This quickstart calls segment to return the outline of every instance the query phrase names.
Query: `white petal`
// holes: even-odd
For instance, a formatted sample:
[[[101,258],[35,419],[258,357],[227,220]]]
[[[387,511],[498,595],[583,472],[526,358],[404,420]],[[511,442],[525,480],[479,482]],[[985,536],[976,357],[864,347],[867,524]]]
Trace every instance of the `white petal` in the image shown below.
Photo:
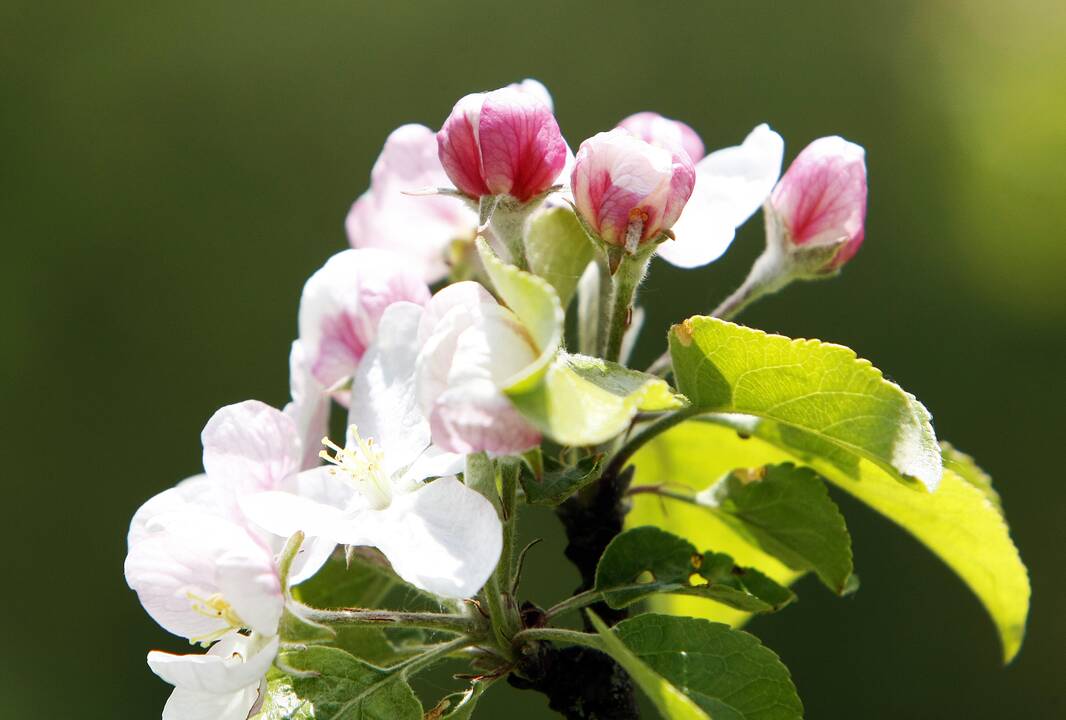
[[[302,462],[301,442],[295,422],[288,415],[261,402],[250,400],[221,408],[209,420],[201,435],[204,450],[203,461],[206,472],[214,480],[235,484],[240,493],[274,489],[282,479],[298,471]]]
[[[257,686],[271,666],[279,648],[279,637],[272,637],[266,643],[234,632],[226,635],[206,653],[201,655],[179,655],[154,651],[148,654],[148,664],[155,674],[165,681],[178,688],[199,693],[218,694],[230,693],[251,686]]]
[[[412,303],[394,303],[384,312],[379,326],[377,339],[365,355],[353,382],[349,424],[357,426],[361,437],[373,439],[384,455],[384,469],[390,476],[408,467],[420,456],[430,443],[429,425],[417,401],[415,368],[419,350],[418,329],[423,313],[422,308]]]
[[[217,560],[218,585],[223,596],[231,605],[238,616],[253,630],[264,635],[276,634],[284,606],[277,601],[279,586],[279,578],[275,566],[265,566],[238,552],[228,552]]]
[[[763,123],[754,129],[740,145],[715,151],[696,164],[696,180],[693,193],[673,229],[677,239],[660,244],[657,254],[678,267],[696,267],[709,263],[721,256],[732,242],[736,228],[745,222],[765,201],[780,175],[784,146],[782,138]]]
[[[363,512],[351,520],[351,537],[338,537],[342,543],[376,546],[388,559],[399,576],[417,587],[446,598],[464,598],[473,596],[486,582],[499,560],[502,544],[502,527],[496,511],[488,500],[453,477],[446,477],[434,481],[415,491],[397,496],[385,510]]]
[[[321,438],[327,435],[331,402],[328,390],[317,381],[311,371],[309,354],[303,344],[298,340],[293,342],[290,354],[290,393],[293,400],[284,407],[284,413],[293,419],[301,442],[302,454],[300,469],[310,469],[321,464],[318,453],[321,448]]]
[[[417,487],[424,479],[456,474],[463,471],[465,464],[465,454],[449,452],[431,444],[404,473],[399,483],[400,487]]]
[[[242,508],[252,522],[268,531],[281,537],[290,537],[298,531],[302,531],[309,537],[329,536],[335,523],[343,516],[343,512],[335,507],[287,492],[274,491],[252,495],[242,500]]]
[[[221,483],[212,482],[204,473],[189,478],[149,499],[135,513],[131,521],[127,542],[131,546],[143,539],[150,532],[148,528],[152,519],[165,514],[186,511],[201,512],[225,517],[229,515],[232,507]]]
[[[214,694],[202,693],[176,688],[172,693],[163,709],[162,720],[247,720],[250,712],[258,699],[261,689],[259,685],[252,685],[234,692],[225,694]]]
[[[336,543],[332,538],[322,537],[311,537],[306,539],[291,567],[288,581],[290,586],[296,586],[314,576],[329,559],[336,547]]]

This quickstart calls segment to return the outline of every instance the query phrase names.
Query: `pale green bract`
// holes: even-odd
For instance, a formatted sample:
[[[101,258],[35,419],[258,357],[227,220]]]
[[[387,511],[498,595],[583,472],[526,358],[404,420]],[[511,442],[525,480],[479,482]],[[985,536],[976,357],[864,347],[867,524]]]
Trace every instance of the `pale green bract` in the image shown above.
[[[684,403],[662,379],[595,358],[559,352],[563,329],[563,310],[556,293],[546,281],[502,262],[483,239],[478,239],[478,248],[489,275],[498,294],[526,327],[539,352],[537,360],[508,382],[505,392],[524,416],[543,433],[560,444],[575,446],[594,445],[609,440],[624,430],[638,411],[662,411],[681,407]]]
[[[680,390],[699,410],[742,413],[769,419],[806,432],[875,463],[903,481],[917,480],[930,489],[935,489],[943,472],[940,452],[927,410],[910,395],[884,378],[880,371],[845,347],[814,340],[795,340],[698,315],[672,328],[669,341],[675,376]]]
[[[556,292],[564,308],[568,305],[576,289],[579,278],[592,259],[594,247],[573,212],[566,208],[558,207],[542,211],[530,221],[525,240],[527,258],[532,272],[548,281]]]

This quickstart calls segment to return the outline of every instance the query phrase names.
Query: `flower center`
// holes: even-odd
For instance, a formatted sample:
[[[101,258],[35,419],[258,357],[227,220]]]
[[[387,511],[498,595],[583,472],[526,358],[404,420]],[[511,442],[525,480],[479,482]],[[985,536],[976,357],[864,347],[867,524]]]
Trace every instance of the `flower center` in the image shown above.
[[[192,638],[190,642],[208,645],[233,630],[248,626],[237,614],[228,601],[218,592],[205,598],[189,590],[185,595],[190,601],[193,610],[198,613],[207,617],[220,620],[226,623],[226,627],[200,637]]]
[[[372,438],[364,438],[359,435],[356,425],[351,425],[348,430],[345,448],[341,448],[326,437],[321,440],[326,449],[319,452],[320,457],[335,466],[331,470],[332,474],[342,473],[349,484],[356,488],[370,503],[373,508],[382,509],[390,504],[392,497],[391,479],[383,466],[384,454],[375,444]]]

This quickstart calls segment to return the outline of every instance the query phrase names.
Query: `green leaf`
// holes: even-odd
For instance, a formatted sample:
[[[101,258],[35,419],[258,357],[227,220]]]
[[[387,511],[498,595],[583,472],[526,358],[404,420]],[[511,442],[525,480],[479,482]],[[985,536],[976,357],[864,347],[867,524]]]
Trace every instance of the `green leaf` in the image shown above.
[[[765,464],[769,458],[757,446],[740,444],[725,451],[708,441],[702,430],[702,423],[687,422],[656,438],[641,448],[631,461],[637,467],[633,485],[668,483],[668,487],[686,488],[694,492],[705,489],[718,478],[737,467],[752,467]],[[697,547],[712,547],[733,557],[738,564],[757,568],[779,584],[788,586],[802,574],[752,543],[749,538],[722,517],[696,505],[666,500],[650,494],[640,494],[632,496],[633,506],[625,521],[628,528],[653,525],[681,536]],[[695,616],[738,626],[749,620],[750,614],[702,598],[676,595],[656,595],[648,601],[653,610],[673,614]]]
[[[537,386],[561,345],[565,316],[559,298],[549,283],[543,279],[505,263],[499,258],[483,238],[479,237],[477,243],[479,254],[489,276],[498,295],[526,328],[539,353],[538,358],[507,382],[507,392],[524,392]]]
[[[717,483],[700,494],[699,502],[707,506],[709,511],[718,513],[742,535],[749,537],[752,542],[796,570],[813,570],[827,587],[841,595],[847,589],[853,569],[851,542],[843,517],[830,497],[822,480],[811,469],[785,464],[765,467],[756,472],[740,471],[727,474]]]
[[[548,281],[554,288],[564,308],[569,304],[581,275],[593,257],[593,245],[571,209],[558,207],[538,213],[529,224],[525,238],[527,258],[532,272]]]
[[[524,416],[555,442],[570,446],[592,446],[606,441],[626,430],[637,412],[655,412],[677,408],[685,404],[662,379],[592,357],[560,353],[550,366],[542,382],[534,386],[524,386],[520,389],[508,388],[507,394]]]
[[[301,698],[295,693],[290,677],[282,677],[269,681],[267,691],[260,712],[253,716],[253,720],[315,720],[314,706],[307,700]]]
[[[802,718],[803,708],[787,669],[773,652],[765,647],[753,636],[725,625],[700,619],[646,614],[620,622],[614,629],[614,634],[644,666],[668,682],[683,689],[684,693],[714,720],[793,720]],[[667,718],[684,716],[664,713]]]
[[[774,421],[809,434],[874,463],[890,475],[904,481],[916,479],[929,488],[935,488],[942,474],[942,460],[928,412],[911,396],[882,376],[881,372],[847,348],[814,340],[794,340],[707,317],[694,317],[671,329],[669,340],[676,381],[681,391],[700,410],[749,414]]]
[[[628,530],[615,537],[605,550],[597,566],[595,589],[604,593],[605,603],[614,608],[621,608],[657,593],[675,593],[707,598],[748,612],[766,612],[779,609],[796,598],[794,594],[755,569],[738,567],[729,555],[708,551],[701,554],[691,543],[677,536],[654,527],[646,526]],[[639,582],[646,572],[653,578],[646,582]]]
[[[553,461],[549,461],[540,479],[536,479],[528,467],[523,467],[520,479],[527,503],[532,505],[557,506],[583,487],[598,479],[602,456],[598,455],[583,459],[573,466],[563,466]]]
[[[409,686],[399,673],[390,673],[359,660],[340,649],[327,647],[312,647],[300,651],[285,653],[280,657],[284,665],[308,675],[293,677],[292,686],[298,696],[313,703],[315,720],[422,720],[422,707]]]
[[[907,530],[952,568],[981,601],[995,623],[1001,640],[1004,659],[1009,662],[1017,653],[1024,637],[1030,594],[1028,574],[1011,539],[1007,525],[987,481],[975,482],[975,465],[950,448],[945,451],[945,469],[940,487],[933,493],[917,492],[897,482],[894,476],[876,464],[839,449],[833,454],[821,438],[767,421],[731,416],[711,416],[709,421],[688,422],[653,440],[637,454],[638,475],[651,474],[667,469],[697,466],[709,460],[745,465],[761,462],[799,462],[809,465],[822,476]],[[685,614],[719,612],[712,604],[681,606],[671,597],[655,602],[657,608]],[[644,498],[638,496],[637,521],[653,510]],[[689,476],[669,475],[670,482],[691,481],[697,490],[699,481],[692,472]],[[675,518],[691,509],[673,502],[667,512]],[[691,516],[686,515],[684,530],[675,530],[690,538]],[[669,465],[657,460],[662,457],[669,457]]]
[[[623,667],[633,680],[649,698],[663,717],[669,720],[711,720],[712,716],[706,713],[680,689],[654,671],[631,650],[626,642],[613,632],[591,610],[588,615],[602,641],[604,651]]]

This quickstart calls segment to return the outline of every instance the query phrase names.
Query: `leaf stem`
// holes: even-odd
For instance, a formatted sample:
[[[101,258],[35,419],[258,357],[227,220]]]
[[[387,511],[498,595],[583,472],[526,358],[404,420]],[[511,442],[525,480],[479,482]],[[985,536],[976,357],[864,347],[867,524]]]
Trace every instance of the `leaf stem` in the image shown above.
[[[289,606],[303,618],[309,621],[329,626],[362,625],[370,626],[379,625],[388,625],[436,630],[461,634],[469,638],[480,638],[485,636],[485,628],[474,615],[465,615],[352,608],[338,609],[317,609],[292,600]]]

